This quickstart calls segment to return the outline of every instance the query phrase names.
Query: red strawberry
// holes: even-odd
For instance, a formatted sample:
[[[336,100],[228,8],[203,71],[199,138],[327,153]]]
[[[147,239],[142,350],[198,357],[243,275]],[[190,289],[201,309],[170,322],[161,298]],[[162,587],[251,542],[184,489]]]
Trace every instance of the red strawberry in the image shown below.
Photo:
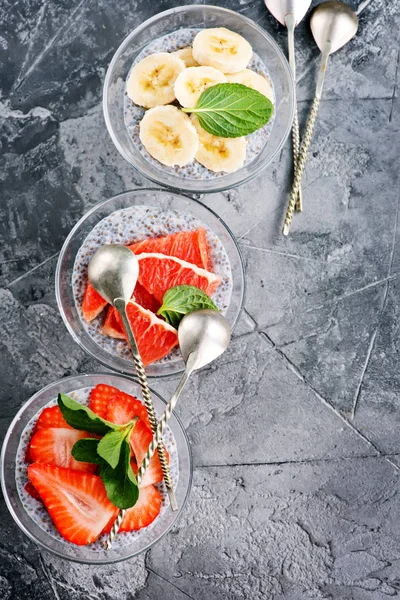
[[[52,406],[44,409],[41,413],[36,423],[34,430],[35,431],[51,427],[54,428],[62,428],[73,429],[65,420],[58,406]]]
[[[150,485],[146,487],[140,488],[138,501],[132,508],[128,509],[120,527],[120,532],[138,530],[151,524],[159,514],[161,509],[162,497],[158,490],[154,486]]]
[[[28,466],[28,477],[36,489],[45,505],[57,529],[66,540],[77,545],[85,545],[95,541],[113,517],[115,518],[119,510],[108,500],[104,486],[99,476],[75,471],[65,468],[37,463]]]
[[[113,423],[120,424],[124,424],[136,417],[142,420],[148,428],[150,428],[150,424],[146,408],[140,400],[123,392],[118,391],[111,399],[107,406],[106,419]]]
[[[82,304],[82,313],[84,318],[86,322],[90,322],[92,320],[104,309],[108,302],[102,298],[94,288],[88,280],[87,286],[85,290],[84,296]]]
[[[132,449],[138,465],[140,466],[146,454],[153,437],[151,430],[140,420],[138,420],[131,434],[130,443]],[[152,458],[141,483],[141,487],[145,487],[163,480],[163,476],[160,462],[157,450]],[[168,453],[166,451],[167,460],[169,461]],[[137,467],[133,469],[137,474]]]
[[[41,502],[41,498],[39,494],[33,485],[29,480],[25,485],[24,488],[27,493],[33,498]]]
[[[119,392],[118,388],[104,384],[97,384],[92,390],[90,396],[90,404],[89,406],[91,410],[101,417],[105,419],[107,412],[107,407],[111,399],[115,393]]]
[[[84,438],[91,437],[88,432],[72,429],[56,428],[42,429],[35,433],[31,441],[29,449],[30,455],[32,461],[64,467],[74,470],[83,472],[94,473],[97,469],[96,465],[88,463],[76,461],[73,457],[71,453],[73,445],[79,440]]]

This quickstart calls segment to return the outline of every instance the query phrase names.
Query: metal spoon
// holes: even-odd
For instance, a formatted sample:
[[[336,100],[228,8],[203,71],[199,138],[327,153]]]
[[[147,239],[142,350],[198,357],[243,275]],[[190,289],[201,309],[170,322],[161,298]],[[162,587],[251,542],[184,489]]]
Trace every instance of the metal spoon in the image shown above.
[[[157,428],[157,420],[145,371],[143,364],[131,326],[127,316],[126,306],[132,296],[137,281],[139,270],[138,260],[133,252],[123,245],[105,245],[96,252],[91,259],[88,268],[88,276],[91,283],[98,293],[106,300],[117,309],[121,316],[133,357],[146,408],[153,434]],[[173,484],[164,447],[160,440],[158,451],[163,474],[172,510],[176,511],[178,507],[173,489]]]
[[[164,431],[179,397],[184,387],[193,371],[201,368],[210,363],[222,354],[228,347],[231,335],[230,328],[225,318],[216,311],[206,309],[193,312],[184,316],[179,325],[178,334],[180,349],[185,362],[186,368],[159,422],[145,457],[137,473],[138,484],[140,483],[146,471],[162,437]],[[106,547],[109,549],[118,532],[126,511],[121,510],[115,521],[108,538]]]
[[[307,158],[307,154],[311,140],[321,99],[328,59],[329,55],[343,47],[356,34],[358,27],[358,18],[355,12],[347,5],[342,2],[334,1],[328,1],[317,6],[311,16],[310,25],[315,40],[322,54],[322,59],[316,87],[315,97],[307,123],[304,138],[299,153],[292,190],[284,223],[283,234],[288,235],[290,226],[293,216],[296,200]]]
[[[287,28],[288,34],[289,63],[292,71],[295,87],[296,85],[296,69],[294,39],[294,32],[295,28],[301,21],[304,17],[310,5],[312,0],[264,0],[266,7],[271,13],[281,24]],[[296,167],[300,146],[300,140],[298,116],[296,97],[295,95],[295,111],[292,130],[294,169]],[[299,188],[298,195],[296,202],[296,210],[302,211],[302,195],[301,188]]]

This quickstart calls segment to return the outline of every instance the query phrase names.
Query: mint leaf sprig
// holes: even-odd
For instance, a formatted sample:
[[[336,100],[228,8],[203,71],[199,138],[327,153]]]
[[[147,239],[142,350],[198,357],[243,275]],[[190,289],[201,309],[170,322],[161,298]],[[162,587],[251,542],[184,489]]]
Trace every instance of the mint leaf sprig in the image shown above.
[[[173,327],[177,328],[184,315],[200,309],[209,309],[218,311],[217,306],[205,292],[195,286],[187,285],[179,285],[171,288],[164,294],[162,305],[156,313],[162,317]]]
[[[138,419],[136,418],[124,425],[117,425],[101,418],[88,408],[62,393],[58,395],[58,404],[66,422],[76,429],[104,436],[100,439],[90,438],[83,438],[75,443],[71,452],[75,460],[99,465],[99,473],[105,487],[108,499],[117,507],[121,509],[130,508],[136,504],[139,496],[139,490],[136,478],[133,472],[130,461],[131,453],[129,439]]]
[[[242,137],[250,134],[267,124],[273,114],[274,106],[268,98],[256,90],[242,84],[234,83],[221,83],[210,87],[202,92],[195,108],[182,108],[183,112],[196,114],[202,128],[211,134],[220,137],[231,138]]]

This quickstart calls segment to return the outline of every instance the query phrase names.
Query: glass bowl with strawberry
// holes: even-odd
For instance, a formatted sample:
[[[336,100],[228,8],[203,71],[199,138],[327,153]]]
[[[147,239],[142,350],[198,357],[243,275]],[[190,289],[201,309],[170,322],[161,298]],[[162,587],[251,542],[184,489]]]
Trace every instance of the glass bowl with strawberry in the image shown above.
[[[210,209],[194,199],[167,190],[149,189],[136,189],[112,198],[92,209],[78,222],[66,240],[60,254],[56,272],[56,297],[63,320],[75,341],[94,358],[113,370],[128,374],[136,373],[121,319],[116,309],[98,294],[88,279],[88,264],[94,253],[105,244],[123,244],[136,254],[139,265],[139,278],[127,308],[127,312],[148,376],[161,376],[179,373],[185,368],[178,346],[177,326],[183,315],[199,308],[214,308],[223,314],[233,329],[240,314],[245,290],[243,265],[238,246],[233,235],[223,221]]]
[[[184,506],[190,489],[192,473],[191,458],[187,438],[179,419],[174,414],[170,420],[163,441],[167,454],[179,509],[176,513],[170,509],[158,455],[154,455],[139,487],[135,475],[152,438],[146,410],[140,399],[140,387],[132,380],[117,374],[94,374],[70,377],[47,386],[31,398],[19,411],[11,424],[4,440],[1,457],[2,491],[10,513],[23,532],[39,545],[63,558],[83,563],[102,564],[117,562],[134,556],[150,548],[174,525]],[[126,512],[119,531],[110,549],[105,550],[105,542],[117,515],[122,507]],[[153,401],[159,416],[165,408],[165,401],[153,391]]]

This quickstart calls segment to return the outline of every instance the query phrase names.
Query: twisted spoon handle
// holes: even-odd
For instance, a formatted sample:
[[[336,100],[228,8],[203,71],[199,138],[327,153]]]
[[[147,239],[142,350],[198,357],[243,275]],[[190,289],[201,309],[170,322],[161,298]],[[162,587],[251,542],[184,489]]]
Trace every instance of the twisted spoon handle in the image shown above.
[[[299,153],[295,173],[294,180],[284,223],[283,234],[287,236],[289,232],[290,227],[293,217],[296,201],[300,187],[302,177],[306,163],[308,150],[310,145],[320,103],[320,97],[315,97],[307,123],[304,138]]]
[[[138,378],[141,388],[151,427],[154,435],[157,430],[157,421],[153,404],[151,398],[151,393],[149,388],[145,371],[129,321],[127,317],[125,302],[121,298],[114,301],[115,306],[120,313],[132,352],[134,360]],[[164,479],[169,497],[172,510],[176,511],[178,507],[173,489],[173,485],[168,463],[162,441],[162,435],[159,435],[150,458],[142,472],[137,474],[138,485],[140,485],[145,472],[156,449],[158,449],[159,457]],[[110,549],[120,527],[127,510],[122,509],[118,513],[108,537],[105,543],[105,548]]]
[[[193,369],[187,366],[175,391],[167,405],[165,410],[161,417],[156,430],[154,433],[153,438],[149,446],[148,450],[138,471],[137,476],[138,483],[141,481],[154,453],[157,448],[157,445],[162,438],[163,433],[175,407],[178,399]]]
[[[126,306],[124,301],[117,299],[114,302],[117,309],[119,310],[132,352],[138,378],[153,434],[157,428],[157,420],[153,403],[151,397],[151,393],[148,385],[146,373],[143,364],[126,312]],[[178,508],[175,496],[173,490],[173,484],[164,447],[161,440],[159,440],[158,452],[164,479],[169,497],[172,510],[176,511]]]
[[[289,62],[292,72],[295,89],[295,98],[294,102],[295,106],[294,118],[292,128],[292,143],[293,153],[294,171],[296,168],[300,146],[300,139],[298,115],[296,95],[296,69],[295,54],[294,35],[295,25],[296,25],[293,13],[288,13],[286,16],[285,21],[288,32],[288,44]],[[296,204],[296,211],[302,211],[302,192],[300,186],[298,193]]]
[[[292,141],[293,151],[294,169],[296,170],[297,163],[300,149],[300,137],[299,126],[297,105],[296,105],[293,123],[292,132]],[[295,207],[298,212],[300,212],[303,210],[302,197],[302,191],[300,185],[298,192]]]
[[[153,437],[146,454],[136,476],[139,487],[141,482],[160,441],[162,440],[162,435],[171,416],[178,399],[193,370],[193,366],[187,365],[186,369],[181,378],[178,385],[167,406],[153,435]],[[119,513],[113,525],[105,544],[105,549],[110,549],[115,538],[118,533],[120,527],[126,513],[126,510],[122,509]]]

